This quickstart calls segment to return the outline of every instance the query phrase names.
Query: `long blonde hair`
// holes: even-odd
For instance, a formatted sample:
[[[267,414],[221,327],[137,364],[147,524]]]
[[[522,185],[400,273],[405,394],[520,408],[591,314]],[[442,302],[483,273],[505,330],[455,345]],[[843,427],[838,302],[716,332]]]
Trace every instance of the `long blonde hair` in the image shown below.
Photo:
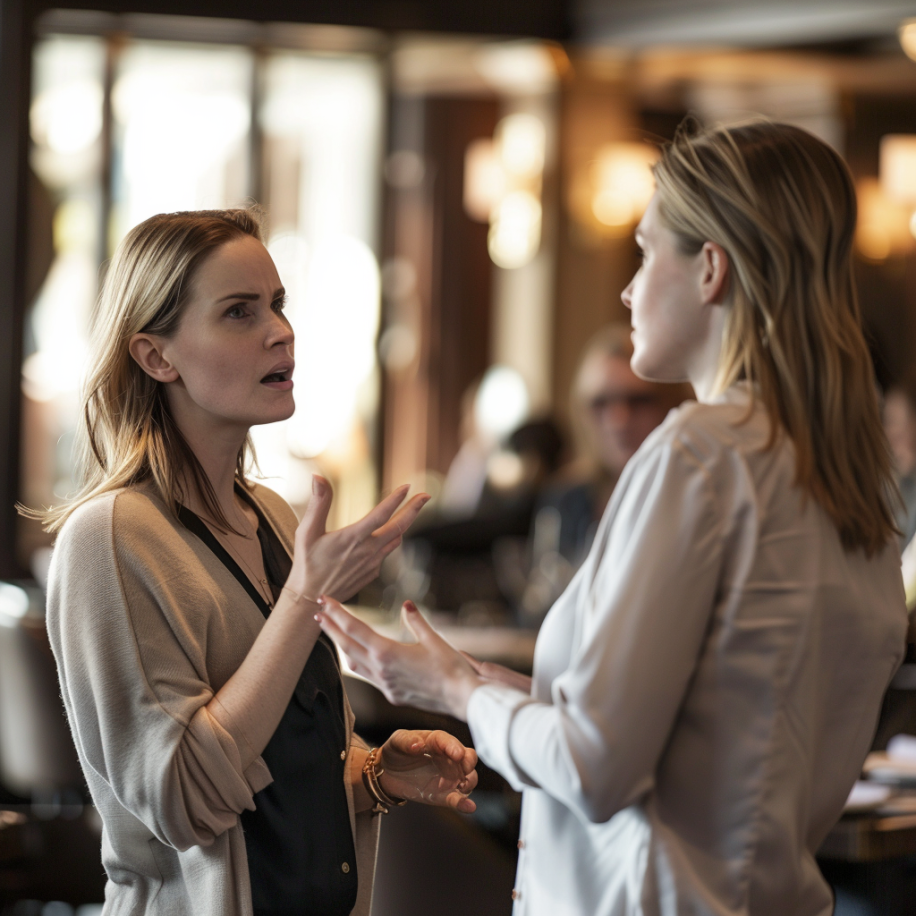
[[[841,157],[825,143],[795,126],[756,120],[743,125],[700,130],[688,122],[679,131],[655,168],[661,219],[677,235],[682,252],[695,255],[707,240],[717,243],[727,252],[730,268],[728,312],[716,388],[720,392],[742,378],[753,384],[771,420],[771,444],[784,429],[795,445],[797,484],[813,496],[835,523],[845,550],[863,548],[868,556],[882,547],[897,533],[888,497],[894,490],[889,451],[880,420],[872,364],[863,333],[853,277],[852,246],[856,222],[856,198],[851,176]]]
[[[41,519],[48,531],[57,531],[77,508],[97,496],[119,488],[152,481],[165,503],[176,513],[187,482],[196,488],[210,517],[222,528],[233,530],[223,514],[208,477],[171,416],[163,385],[149,376],[131,356],[128,347],[133,334],[143,332],[169,338],[177,330],[197,272],[206,258],[225,243],[247,235],[262,240],[261,214],[256,208],[182,212],[156,215],[135,226],[121,242],[109,266],[99,300],[90,347],[90,370],[84,384],[82,416],[76,439],[79,490],[66,504],[41,511],[20,509],[24,514]],[[237,478],[244,484],[247,464],[254,451],[247,437],[237,456]]]

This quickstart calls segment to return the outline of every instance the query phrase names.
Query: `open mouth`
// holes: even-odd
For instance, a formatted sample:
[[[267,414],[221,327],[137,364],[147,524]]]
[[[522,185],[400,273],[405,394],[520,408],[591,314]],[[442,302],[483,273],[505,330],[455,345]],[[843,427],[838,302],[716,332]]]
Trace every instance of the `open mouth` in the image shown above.
[[[293,387],[292,377],[293,373],[293,364],[281,365],[261,379],[261,384],[276,390],[286,391]]]

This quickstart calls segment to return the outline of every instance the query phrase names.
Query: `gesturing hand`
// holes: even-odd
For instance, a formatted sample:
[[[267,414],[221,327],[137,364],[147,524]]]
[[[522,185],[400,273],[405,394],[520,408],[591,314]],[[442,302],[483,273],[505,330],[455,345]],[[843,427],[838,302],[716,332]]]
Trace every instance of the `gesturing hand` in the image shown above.
[[[395,514],[410,488],[404,485],[391,493],[363,518],[350,526],[331,532],[326,532],[326,524],[333,496],[331,485],[322,477],[313,475],[313,497],[296,532],[293,567],[285,586],[295,593],[314,596],[325,594],[343,600],[355,594],[377,576],[383,559],[401,544],[402,537],[430,497],[425,494],[415,496]]]
[[[316,617],[322,628],[335,642],[347,657],[353,671],[365,677],[377,686],[390,702],[396,705],[411,705],[428,711],[448,713],[466,720],[467,703],[473,690],[484,683],[465,658],[438,634],[422,617],[412,602],[405,602],[402,611],[404,622],[417,638],[417,644],[403,644],[383,637],[351,614],[338,601],[326,596],[321,599],[322,610]]]
[[[431,805],[449,806],[464,813],[472,813],[476,808],[475,803],[467,797],[477,784],[476,762],[477,756],[474,750],[463,746],[457,738],[443,731],[407,731],[402,729],[395,732],[381,748],[379,767],[385,771],[379,781],[386,794]]]

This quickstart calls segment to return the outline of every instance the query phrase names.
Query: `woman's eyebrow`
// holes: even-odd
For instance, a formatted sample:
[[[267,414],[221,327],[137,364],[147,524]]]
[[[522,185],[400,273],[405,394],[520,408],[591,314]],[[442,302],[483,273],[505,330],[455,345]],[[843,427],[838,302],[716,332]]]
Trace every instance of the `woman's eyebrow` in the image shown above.
[[[252,292],[240,292],[238,293],[232,293],[224,296],[217,300],[219,302],[225,301],[231,299],[240,299],[252,301],[256,300],[260,298],[260,294]]]
[[[232,299],[241,299],[250,301],[254,301],[260,299],[260,294],[255,292],[239,292],[225,295],[216,301],[220,302]],[[280,287],[272,294],[272,299],[282,297],[286,292],[284,287]]]

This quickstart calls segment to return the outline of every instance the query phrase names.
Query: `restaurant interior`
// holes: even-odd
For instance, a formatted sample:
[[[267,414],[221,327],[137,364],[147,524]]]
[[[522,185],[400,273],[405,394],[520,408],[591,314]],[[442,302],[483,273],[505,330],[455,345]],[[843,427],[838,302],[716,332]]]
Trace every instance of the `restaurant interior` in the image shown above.
[[[583,356],[608,326],[629,323],[620,295],[639,263],[632,232],[653,192],[651,165],[684,118],[727,124],[759,115],[801,126],[836,147],[852,169],[858,197],[856,282],[880,391],[907,396],[899,421],[916,461],[916,2],[900,0],[543,0],[451,3],[407,0],[212,2],[208,0],[4,0],[0,7],[0,443],[0,745],[0,916],[91,916],[101,912],[100,829],[72,747],[44,627],[44,590],[54,539],[15,508],[52,506],[76,487],[72,448],[94,309],[106,263],[127,230],[155,212],[260,204],[267,216],[267,245],[287,290],[298,359],[295,416],[254,431],[260,477],[302,514],[317,472],[334,484],[333,527],[351,523],[402,482],[433,497],[411,534],[352,606],[384,633],[400,634],[399,607],[409,598],[462,650],[530,672],[537,626],[577,569],[590,532],[569,542],[558,493],[590,479],[598,490],[609,482],[590,429]],[[474,816],[412,805],[384,820],[373,916],[493,916],[510,913],[520,797],[483,765]],[[882,798],[852,803],[821,849],[819,864],[835,890],[839,915],[912,912],[916,895],[916,757],[882,785]],[[452,719],[391,706],[368,682],[347,678],[359,732],[375,743],[399,727],[444,727],[470,741],[466,726]],[[875,741],[875,775],[895,734],[916,734],[916,664],[905,663],[889,691]]]

